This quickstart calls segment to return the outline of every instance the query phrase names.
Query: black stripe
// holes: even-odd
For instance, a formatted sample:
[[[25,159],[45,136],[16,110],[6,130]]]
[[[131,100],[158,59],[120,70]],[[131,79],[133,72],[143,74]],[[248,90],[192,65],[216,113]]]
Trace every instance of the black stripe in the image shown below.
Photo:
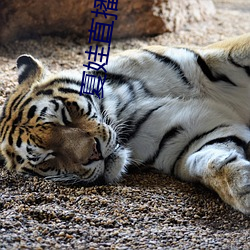
[[[81,81],[73,80],[75,79],[65,78],[58,78],[56,79],[52,81],[51,81],[49,85],[53,85],[57,83],[61,83],[72,84],[79,86],[81,85]]]
[[[27,116],[28,119],[32,119],[34,116],[37,109],[37,106],[36,105],[32,105],[29,110]]]
[[[19,147],[20,149],[22,142],[21,136],[24,132],[24,130],[20,128],[19,129],[19,135],[16,143],[17,147]]]
[[[99,106],[101,115],[103,116],[104,114],[104,98],[100,99],[100,105]]]
[[[61,96],[54,96],[53,98],[57,100],[59,100],[64,103],[69,99]]]
[[[20,137],[19,135],[16,143],[16,146],[20,148],[22,143],[21,135]]]
[[[18,114],[18,117],[13,121],[13,125],[11,130],[10,133],[11,134],[13,133],[19,121],[21,121],[23,112],[23,110],[22,110],[24,106],[29,103],[32,99],[33,98],[28,98],[22,105],[20,109],[21,109],[21,110]],[[8,117],[3,126],[2,131],[1,129],[1,134],[2,134],[7,122],[11,119],[11,112],[10,112]],[[8,125],[4,133],[4,136],[1,138],[4,138],[5,137],[9,127]],[[11,139],[9,135],[9,142],[12,142],[11,145],[13,142],[12,137]]]
[[[9,132],[9,136],[8,140],[11,145],[12,145],[13,141],[12,135],[14,132],[18,123],[20,122],[22,118],[23,110],[22,110],[18,113],[18,117],[16,118],[15,119],[12,124],[11,131]],[[2,130],[1,131],[2,138],[5,138],[7,133],[9,129],[9,126],[6,126],[7,120],[4,125]],[[6,128],[5,132],[4,129],[4,128]]]
[[[20,121],[21,123],[23,112],[23,110],[21,110],[18,114],[18,115],[15,119],[12,124],[14,125],[12,126],[16,126]]]
[[[133,124],[134,130],[129,133],[123,133],[126,135],[126,139],[127,141],[129,140],[137,134],[141,127],[150,117],[152,113],[162,107],[161,105],[155,108],[150,110],[140,118],[137,122]],[[129,118],[129,121],[133,121],[134,119],[134,117],[136,113],[135,111],[132,115],[133,116]]]
[[[200,67],[202,71],[207,77],[209,80],[214,82],[218,80],[214,77],[214,76],[212,72],[206,63],[201,57],[201,56],[196,54],[197,56],[197,62]]]
[[[28,146],[26,146],[26,150],[28,154],[32,154],[33,152],[33,151],[32,147]],[[28,145],[30,145],[29,142]]]
[[[10,155],[12,155],[10,151],[8,150],[7,149],[6,153],[10,159],[12,156]]]
[[[45,107],[40,113],[41,114],[37,117],[36,122],[40,122],[38,121],[43,120],[46,113],[46,110],[44,112],[43,110],[48,108]],[[36,127],[38,126],[40,125],[36,125]]]
[[[154,97],[155,96],[145,85],[147,84],[141,81],[140,84],[141,82],[140,88],[143,89],[144,93],[148,96],[150,97]]]
[[[94,102],[91,95],[89,94],[82,94],[83,98],[84,97],[88,100],[94,105]],[[102,99],[101,98],[101,100],[102,100]]]
[[[4,156],[0,155],[0,166],[2,166],[2,167],[6,165],[6,158]]]
[[[123,124],[122,128],[123,127],[119,132],[119,137],[118,139],[119,143],[124,144],[128,142],[130,137],[130,133],[129,132],[134,130],[134,126],[133,121],[134,121],[136,112],[134,112],[130,118],[130,119],[122,123]]]
[[[228,142],[232,142],[236,144],[238,146],[244,149],[245,154],[246,153],[247,145],[247,143],[241,139],[236,136],[226,136],[228,137],[223,137],[217,138],[207,142],[201,147],[195,152],[197,152],[201,150],[205,147],[209,145],[218,144],[223,144]]]
[[[2,126],[1,133],[1,137],[3,133],[4,133],[5,135],[6,131],[5,129],[5,133],[4,130],[6,126],[6,125],[10,119],[12,114],[11,109],[9,113],[7,120],[6,118],[4,122],[3,121],[5,117],[1,117],[1,128]],[[6,102],[4,106],[5,112],[6,110]],[[3,136],[2,138],[4,138]]]
[[[24,132],[24,130],[20,128],[19,131],[19,135],[21,136]]]
[[[76,107],[77,111],[81,110],[80,109],[80,108],[77,102],[73,101],[72,104],[72,105]]]
[[[128,84],[129,92],[131,95],[131,100],[135,99],[136,98],[136,94],[133,83],[132,84]]]
[[[43,176],[30,169],[26,168],[28,167],[23,167],[22,170],[26,173],[32,176],[34,176],[43,177]]]
[[[64,107],[61,111],[63,123],[66,125],[70,124],[70,121],[68,121],[66,115]]]
[[[53,171],[56,170],[55,166],[53,166],[49,164],[49,166],[48,164],[45,168],[43,165],[43,169],[38,169],[41,171],[45,173],[49,171]]]
[[[97,114],[95,112],[90,118],[90,119],[94,119],[97,118]]]
[[[148,158],[145,162],[145,164],[154,164],[154,163],[161,152],[163,150],[166,143],[171,140],[179,134],[183,129],[181,126],[176,126],[178,127],[175,127],[165,133],[162,138],[155,153],[154,153],[153,157]]]
[[[32,99],[31,97],[29,98],[21,105],[20,110],[22,109],[33,100]]]
[[[12,125],[15,126],[19,123],[20,119],[19,121],[18,117],[16,117],[13,122]]]
[[[22,164],[24,161],[24,159],[19,155],[17,155],[16,158],[16,160],[18,164]]]
[[[36,162],[40,160],[40,157],[38,156],[31,157],[27,156],[27,158],[29,161],[33,161]]]
[[[13,159],[11,159],[11,169],[16,169],[17,166],[16,165]]]
[[[18,120],[18,116],[14,121],[12,125],[11,129],[9,133],[9,137],[8,140],[10,145],[14,144],[13,143],[13,139],[12,137],[14,134],[15,130],[17,126],[16,127],[17,121],[15,120]]]
[[[76,106],[77,111],[79,111],[79,107],[77,103],[78,102],[73,101],[75,102],[68,101],[64,104],[67,106],[67,109],[71,109],[73,105],[75,108]]]
[[[123,104],[123,105],[117,113],[117,117],[119,120],[119,118],[124,110],[125,110],[129,103],[131,103],[132,100],[130,98],[130,100]]]
[[[105,82],[108,81],[107,84],[112,85],[123,85],[123,84],[131,82],[131,80],[136,80],[135,78],[131,78],[122,74],[119,74],[107,72],[106,73],[102,71],[91,71],[94,75],[99,76],[104,78],[106,75],[106,79]]]
[[[13,143],[12,133],[10,132],[9,134],[8,141],[11,146]]]
[[[237,156],[234,156],[234,157],[228,160],[227,160],[226,164],[232,163],[233,162],[237,160]]]
[[[104,77],[106,74],[106,78],[107,84],[111,86],[112,85],[120,86],[125,84],[128,85],[132,93],[134,84],[135,81],[139,81],[141,83],[140,87],[144,92],[147,95],[151,97],[155,96],[150,92],[151,91],[144,86],[147,85],[138,78],[134,78],[126,76],[122,74],[117,74],[108,72],[106,73],[102,71],[91,71],[91,73],[93,73],[97,76],[99,76]]]
[[[36,135],[30,134],[30,138],[33,142],[34,144],[36,142],[36,138],[38,137],[34,136]]]
[[[39,136],[37,134],[36,141],[36,146],[40,148],[43,147],[40,145],[43,145],[43,139]]]
[[[59,106],[58,102],[57,102],[54,100],[49,101],[55,105],[55,110],[54,108],[55,113],[59,108]]]
[[[91,114],[92,108],[91,104],[92,103],[88,102],[88,111],[85,115],[89,116]]]
[[[250,67],[248,66],[243,66],[248,76],[250,76]]]
[[[57,125],[53,122],[44,122],[40,125],[45,129],[48,127],[46,126],[44,125],[50,125],[52,127]]]
[[[192,139],[190,140],[179,154],[176,159],[172,167],[171,172],[173,175],[174,173],[174,171],[177,163],[189,149],[192,145],[194,143],[198,141],[199,140],[200,140],[209,134],[213,133],[214,132],[219,129],[227,127],[229,127],[229,125],[222,124],[222,125],[216,127],[208,131],[201,134],[197,135]]]
[[[222,74],[218,74],[217,72],[215,77],[212,72],[206,63],[202,58],[200,55],[198,55],[197,60],[197,62],[203,72],[207,77],[209,80],[213,82],[222,81],[229,83],[233,86],[237,86],[236,84],[229,79],[226,75]]]
[[[37,92],[36,95],[36,96],[43,95],[52,95],[53,93],[53,89],[48,89],[46,90],[42,90]]]
[[[57,90],[64,93],[71,93],[78,94],[79,96],[79,91],[69,88],[62,88],[62,87]]]
[[[41,110],[40,115],[41,116],[45,116],[46,112],[48,108],[46,107],[45,107]]]
[[[3,134],[3,131],[1,131],[1,136],[2,140],[5,138],[7,133],[9,129],[9,125],[5,126],[7,127],[4,126],[2,130],[4,129],[5,127],[6,129],[4,132]]]
[[[248,76],[250,76],[250,67],[249,66],[245,66],[241,65],[233,60],[232,55],[231,57],[231,52],[230,50],[228,57],[229,62],[233,64],[234,66],[238,67],[243,68]]]
[[[10,105],[13,109],[15,111],[18,106],[24,98],[26,96],[26,92],[24,95],[19,95],[17,98],[16,97]],[[20,100],[19,98],[20,96]]]
[[[177,72],[178,75],[186,85],[191,86],[190,82],[189,81],[186,77],[185,74],[178,63],[172,59],[166,56],[161,55],[154,52],[147,50],[143,50],[155,56],[155,58],[161,62],[162,62],[170,66],[173,70]]]
[[[7,103],[9,107],[10,105],[9,111],[8,117],[6,118],[5,122],[2,126],[1,133],[2,134],[7,122],[11,119],[12,115],[12,108],[15,112],[17,105],[22,101],[25,96],[26,95],[20,96],[22,95],[18,95],[13,101],[11,104],[8,103],[8,100],[10,99],[7,99],[4,106],[2,115],[5,116],[6,109],[7,107]],[[16,105],[13,108],[13,104],[14,105],[16,101],[18,101]],[[1,122],[4,118],[5,117],[1,117]]]
[[[120,107],[120,111],[119,109],[116,114],[118,118],[119,118],[124,110],[125,110],[129,103],[132,103],[136,98],[136,94],[134,88],[132,84],[127,84],[128,88],[129,88],[129,92],[131,95],[129,99],[125,104],[124,102],[122,107]],[[118,107],[121,106],[121,102],[120,104],[119,102]]]
[[[197,63],[200,67],[203,73],[211,82],[215,82],[222,81],[226,82],[233,86],[237,86],[236,84],[229,79],[226,75],[219,73],[215,72],[213,73],[203,58],[198,54],[194,51],[190,49],[186,48],[184,49],[192,53],[196,56]]]
[[[109,133],[108,138],[107,145],[108,147],[111,139],[111,134],[112,136],[111,131],[112,130],[108,130],[108,135]]]

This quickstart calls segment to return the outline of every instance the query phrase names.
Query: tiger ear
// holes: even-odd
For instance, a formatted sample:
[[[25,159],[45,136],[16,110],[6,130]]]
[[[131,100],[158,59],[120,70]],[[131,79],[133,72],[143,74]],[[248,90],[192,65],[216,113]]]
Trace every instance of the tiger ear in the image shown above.
[[[23,84],[24,83],[29,85],[30,86],[36,81],[40,80],[42,78],[43,72],[43,66],[41,62],[33,58],[32,56],[28,55],[21,55],[17,60],[18,76],[18,80],[19,84]]]

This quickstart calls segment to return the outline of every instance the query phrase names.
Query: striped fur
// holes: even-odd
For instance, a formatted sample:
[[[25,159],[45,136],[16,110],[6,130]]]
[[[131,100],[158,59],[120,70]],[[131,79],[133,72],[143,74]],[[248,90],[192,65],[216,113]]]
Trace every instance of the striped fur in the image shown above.
[[[6,167],[20,172],[37,174],[53,180],[71,184],[91,185],[117,182],[126,170],[126,166],[133,162],[151,166],[165,173],[174,175],[181,180],[200,182],[216,191],[224,201],[244,213],[250,213],[250,152],[249,148],[250,134],[249,128],[250,118],[249,98],[250,94],[250,34],[241,36],[201,48],[168,47],[154,46],[132,51],[126,51],[113,57],[107,66],[107,77],[104,86],[104,99],[89,95],[79,95],[81,80],[81,74],[71,71],[53,75],[43,69],[41,62],[27,55],[20,56],[17,62],[19,73],[19,86],[6,102],[1,120],[1,153],[6,160]],[[103,71],[95,71],[91,73],[103,77]]]

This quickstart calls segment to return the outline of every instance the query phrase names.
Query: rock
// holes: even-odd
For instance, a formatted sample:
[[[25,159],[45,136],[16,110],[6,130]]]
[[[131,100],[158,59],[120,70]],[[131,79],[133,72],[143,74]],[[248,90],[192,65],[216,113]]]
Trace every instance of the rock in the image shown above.
[[[171,32],[178,30],[185,24],[197,21],[205,20],[215,13],[215,9],[212,0],[181,0],[183,1],[169,0],[113,0],[113,2],[119,2],[117,7],[118,11],[109,10],[106,12],[117,15],[117,20],[112,16],[107,16],[107,18],[100,14],[96,17],[91,11],[95,11],[94,4],[102,1],[88,0],[46,0],[42,1],[38,0],[31,0],[27,1],[17,0],[1,0],[0,5],[0,43],[4,44],[18,39],[29,38],[34,38],[43,35],[59,35],[76,34],[79,36],[88,38],[92,19],[93,17],[95,22],[110,23],[114,20],[114,26],[112,38],[122,38],[146,36],[151,36],[163,33],[167,31]]]
[[[180,30],[183,26],[195,22],[205,21],[206,20],[215,14],[215,7],[212,0],[183,0],[179,1],[175,0],[156,0],[154,6],[153,5],[154,14],[162,19],[164,23],[166,30],[171,32]]]

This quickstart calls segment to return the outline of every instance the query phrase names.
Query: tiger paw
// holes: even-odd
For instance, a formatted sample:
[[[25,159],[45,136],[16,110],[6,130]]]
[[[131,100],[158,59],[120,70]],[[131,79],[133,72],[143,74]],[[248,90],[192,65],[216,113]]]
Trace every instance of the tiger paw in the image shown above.
[[[105,160],[105,170],[104,175],[105,181],[107,184],[111,184],[116,182],[121,178],[122,174],[126,173],[126,167],[129,163],[130,159],[130,151],[127,149],[121,146],[118,146],[112,154],[108,156]]]
[[[240,211],[245,214],[250,214],[250,162],[243,159],[237,159],[237,157],[229,156],[225,162],[223,166],[220,164],[216,166],[210,166],[210,173],[206,177],[207,184],[215,190],[224,201],[236,209]]]
[[[219,170],[231,162],[235,161],[237,158],[238,154],[236,152],[232,151],[233,152],[228,152],[224,154],[221,154],[214,159],[211,163],[211,167],[218,171]]]

